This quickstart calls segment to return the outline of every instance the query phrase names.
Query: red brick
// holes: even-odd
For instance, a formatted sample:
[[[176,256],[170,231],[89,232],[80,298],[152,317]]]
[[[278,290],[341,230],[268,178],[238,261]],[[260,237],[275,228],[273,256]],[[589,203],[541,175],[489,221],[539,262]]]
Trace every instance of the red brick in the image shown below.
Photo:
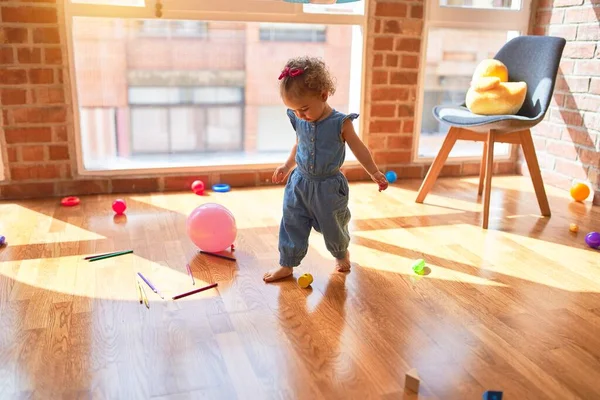
[[[412,120],[405,120],[403,121],[402,122],[402,133],[413,133],[414,131],[414,121]]]
[[[583,122],[583,117],[579,112],[573,111],[561,110],[553,109],[551,112],[551,122],[565,123],[567,125],[582,126]]]
[[[11,179],[16,181],[33,180],[56,179],[68,177],[68,165],[62,164],[47,164],[45,165],[32,165],[14,166],[10,168],[11,174]]]
[[[557,159],[555,169],[560,174],[568,176],[574,179],[587,179],[587,171],[588,167],[584,166],[579,163],[566,160],[562,159]]]
[[[416,85],[418,81],[416,72],[393,72],[391,75],[390,83],[394,85],[394,84],[405,85]]]
[[[398,55],[387,54],[385,58],[385,65],[388,67],[397,67],[398,65],[399,58]]]
[[[230,173],[220,174],[220,182],[229,184],[232,187],[251,187],[256,186],[258,177],[256,173],[252,172],[245,173],[243,172],[237,172],[235,173]]]
[[[51,145],[53,146],[49,146],[49,154],[50,160],[68,160],[69,158],[69,149],[68,145]]]
[[[600,95],[600,78],[592,78],[590,83],[589,92],[589,93],[593,94],[597,94]]]
[[[572,142],[579,145],[594,148],[595,138],[592,137],[590,132],[585,129],[580,128],[568,127],[566,131],[562,138],[565,141]]]
[[[18,59],[19,63],[24,64],[38,64],[42,62],[41,55],[41,48],[18,48]]]
[[[6,84],[10,85],[19,84],[23,84],[27,82],[27,78],[26,71],[21,69],[4,69],[0,75],[0,84]]]
[[[412,151],[410,150],[390,150],[388,151],[382,151],[374,152],[374,160],[380,167],[383,165],[399,164],[408,163],[411,161]]]
[[[407,5],[403,3],[390,2],[386,2],[378,1],[376,6],[375,15],[382,17],[406,17],[407,13]]]
[[[425,173],[423,165],[416,165],[412,166],[404,166],[398,167],[396,172],[399,177],[407,179],[416,178],[423,178]]]
[[[1,12],[3,22],[30,23],[57,23],[57,13],[55,7],[42,7],[20,6],[18,7],[2,7]]]
[[[44,50],[44,60],[46,64],[51,64],[58,65],[62,64],[62,52],[60,48],[47,48],[45,49]]]
[[[7,153],[8,161],[12,163],[13,162],[17,162],[18,160],[17,152],[17,148],[13,147],[7,147]]]
[[[579,154],[579,158],[582,164],[589,165],[596,168],[600,168],[600,153],[594,149],[592,150],[582,148],[578,150]]]
[[[21,155],[22,161],[28,162],[29,161],[43,161],[45,158],[45,146],[41,145],[34,145],[30,146],[21,146]]]
[[[64,103],[65,101],[64,92],[63,88],[41,87],[34,90],[34,102],[40,104],[51,104]]]
[[[566,95],[565,94],[557,93],[555,92],[551,100],[551,106],[552,108],[563,107],[563,106],[565,102]]]
[[[562,24],[565,14],[564,10],[555,9],[551,11],[541,11],[537,13],[536,25]]]
[[[166,176],[163,178],[164,182],[164,190],[171,191],[190,191],[192,183],[197,180],[203,181],[205,185],[205,189],[208,191],[210,189],[209,182],[210,184],[209,175],[194,175],[192,176]],[[272,171],[270,171],[272,176]]]
[[[583,111],[592,111],[596,112],[600,111],[600,96],[586,95],[576,94],[567,98],[565,103],[565,107],[571,109]]]
[[[36,182],[38,183],[18,184],[11,184],[4,186],[3,191],[3,196],[8,199],[13,198],[20,199],[34,197],[39,197],[41,193],[48,195],[52,195],[54,192],[54,184],[51,182]]]
[[[494,174],[511,174],[511,175],[516,173],[516,166],[515,162],[511,161],[504,161],[500,162],[494,163]]]
[[[0,64],[14,64],[13,49],[12,47],[1,47],[0,50]]]
[[[404,101],[408,100],[408,92],[405,88],[383,87],[378,87],[371,90],[372,97],[372,101],[395,101],[399,100]]]
[[[21,108],[13,110],[13,116],[16,123],[55,123],[66,122],[66,109],[63,107],[50,107],[44,108],[38,107],[40,108]]]
[[[377,19],[375,22],[374,28],[374,32],[376,33],[380,33],[381,31],[381,20]]]
[[[401,63],[401,67],[406,68],[410,68],[417,69],[419,64],[419,61],[418,56],[414,55],[409,55],[406,54],[402,55]]]
[[[0,29],[0,39],[3,35],[5,43],[16,44],[27,43],[28,39],[28,33],[26,28],[19,28],[8,27]]]
[[[382,51],[393,50],[393,46],[394,40],[392,37],[376,37],[374,40],[373,49],[376,51]]]
[[[413,117],[415,112],[414,107],[414,105],[410,104],[400,104],[402,105],[398,105],[398,115],[400,118],[405,117]]]
[[[572,183],[572,179],[566,176],[553,171],[546,171],[542,171],[542,175],[544,183],[553,186],[566,190],[570,189]],[[529,177],[529,172],[526,166],[525,168],[524,166],[523,171]]]
[[[388,146],[388,135],[380,136],[378,136],[372,135],[368,143],[368,147],[371,152],[380,150],[384,150],[389,147]]]
[[[411,150],[413,142],[413,136],[404,136],[394,135],[388,137],[388,145],[390,149],[403,150]]]
[[[112,193],[127,193],[134,192],[136,193],[157,191],[159,189],[158,178],[125,178],[121,179],[116,179],[112,180]]]
[[[583,0],[554,0],[553,5],[555,7],[561,7],[576,6],[581,5],[583,4]]]
[[[480,173],[480,163],[478,162],[464,162],[462,166],[462,175],[464,176],[468,176],[479,175]]]
[[[383,25],[383,33],[388,33],[397,34],[402,33],[401,21],[397,20],[386,20]]]
[[[395,115],[396,106],[388,104],[372,104],[371,107],[370,117],[373,118],[381,117],[386,118],[394,117]]]
[[[66,126],[55,126],[51,129],[53,130],[52,141],[55,143],[68,141],[68,132]]]
[[[559,65],[559,72],[563,74],[564,75],[568,75],[573,73],[575,68],[575,61],[562,59]]]
[[[593,199],[593,204],[596,205],[600,206],[600,190],[596,190]]]
[[[536,136],[532,136],[534,147],[537,151],[545,151],[546,147],[546,139],[543,137]]]
[[[373,67],[382,67],[383,65],[383,61],[384,57],[383,54],[375,54],[374,57],[373,63]]]
[[[453,176],[460,176],[462,167],[460,164],[445,164],[442,169],[440,173],[440,176],[444,177]]]
[[[60,44],[60,37],[58,28],[35,28],[33,31],[33,39],[34,43],[56,44]]]
[[[369,133],[372,134],[385,133],[389,133],[396,134],[400,132],[401,128],[401,121],[394,120],[390,121],[382,120],[378,120],[374,121],[371,121],[369,125]]]
[[[29,79],[30,83],[35,84],[49,84],[54,82],[54,70],[47,68],[38,68],[29,70]]]
[[[55,194],[60,196],[77,195],[84,195],[108,193],[109,191],[109,179],[99,180],[75,180],[59,181],[55,183]]]
[[[372,83],[373,85],[377,85],[388,84],[388,80],[389,74],[387,71],[378,70],[374,70],[372,74]]]
[[[533,30],[532,34],[538,36],[545,36],[547,35],[549,30],[548,27],[539,26],[535,26],[533,29]]]
[[[555,90],[558,91],[564,91],[574,93],[587,92],[589,87],[590,79],[589,77],[583,77],[569,76],[567,77],[559,76],[556,83]]]
[[[423,18],[423,6],[421,5],[412,5],[410,11],[410,17],[413,18]]]
[[[370,180],[370,178],[367,172],[361,167],[348,167],[342,169],[342,172],[346,177],[349,181],[361,181]]]
[[[51,132],[50,128],[44,127],[38,128],[5,128],[6,140],[7,144],[30,143],[41,143],[50,142],[51,138]]]
[[[0,89],[0,103],[5,106],[9,105],[13,105],[26,104],[27,100],[27,93],[25,89]]]
[[[585,25],[579,24],[577,27],[577,37],[576,35],[577,40],[588,41],[596,41],[600,40],[600,30],[598,27],[598,23],[592,23],[594,24]]]
[[[571,8],[566,10],[565,13],[564,22],[567,23],[597,22],[598,17],[596,16],[595,9],[591,7],[584,7],[582,8]]]
[[[582,59],[586,59],[593,58],[595,51],[596,47],[595,43],[569,42],[565,46],[563,53],[563,57],[570,58]]]
[[[553,36],[562,37],[568,40],[575,40],[577,36],[577,31],[578,27],[575,25],[558,25],[554,26],[550,26],[548,31],[549,35]]]
[[[420,50],[421,41],[420,39],[410,38],[402,38],[397,41],[395,50],[400,51],[415,52],[419,52]]]
[[[536,135],[539,135],[547,138],[558,139],[560,138],[564,129],[561,125],[552,124],[547,122],[542,122],[535,127],[533,131]]]
[[[578,153],[573,144],[568,142],[556,141],[549,140],[546,144],[546,151],[551,154],[556,156],[575,161],[577,158]]]

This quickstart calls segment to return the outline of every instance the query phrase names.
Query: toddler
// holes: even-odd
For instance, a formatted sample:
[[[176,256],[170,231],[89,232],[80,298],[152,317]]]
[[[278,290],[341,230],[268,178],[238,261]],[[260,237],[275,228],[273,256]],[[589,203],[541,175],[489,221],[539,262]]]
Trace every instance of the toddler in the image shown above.
[[[335,85],[324,62],[315,58],[302,57],[289,60],[279,77],[281,98],[288,109],[287,114],[296,133],[296,142],[286,162],[275,170],[272,179],[274,183],[282,183],[295,165],[284,190],[283,215],[280,226],[279,238],[280,266],[267,272],[262,279],[267,282],[278,280],[292,275],[294,267],[298,266],[307,253],[309,235],[312,228],[323,234],[327,249],[336,260],[336,271],[345,272],[350,271],[350,261],[348,249],[350,238],[348,227],[351,215],[348,208],[349,190],[348,182],[340,170],[344,160],[346,143],[373,180],[383,189],[387,186],[387,180],[374,162],[368,149],[356,134],[352,122],[359,114],[344,114],[329,107],[328,98],[335,93]]]

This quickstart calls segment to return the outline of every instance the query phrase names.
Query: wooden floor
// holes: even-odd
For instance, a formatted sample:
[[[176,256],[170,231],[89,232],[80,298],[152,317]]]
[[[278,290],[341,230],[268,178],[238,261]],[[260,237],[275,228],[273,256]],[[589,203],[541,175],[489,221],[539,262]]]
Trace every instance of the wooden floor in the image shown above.
[[[0,251],[0,399],[364,399],[417,399],[403,388],[405,372],[415,367],[422,378],[419,399],[480,399],[485,390],[502,390],[506,399],[600,399],[600,253],[584,245],[585,232],[600,229],[600,208],[572,202],[565,192],[547,187],[553,217],[542,220],[528,177],[494,177],[489,231],[479,228],[481,204],[477,197],[477,179],[440,180],[424,205],[414,203],[419,181],[403,181],[380,194],[374,184],[351,184],[353,271],[347,275],[337,274],[320,235],[312,233],[309,255],[295,276],[308,271],[315,277],[311,290],[300,289],[292,278],[279,284],[263,284],[261,277],[278,259],[277,238],[283,188],[240,190],[200,198],[190,193],[127,196],[127,219],[113,219],[110,196],[83,197],[79,208],[61,208],[55,200],[0,203],[0,231],[10,245]],[[195,206],[210,201],[222,203],[234,212],[238,222],[237,263],[198,254],[185,235],[185,218]],[[147,288],[151,308],[140,305],[134,277],[139,270],[167,297],[215,281],[219,288],[175,301],[162,299]],[[135,254],[91,263],[83,260],[84,255],[131,248]],[[418,258],[425,258],[430,274],[419,278],[411,270],[411,263]],[[197,284],[193,287],[185,268],[190,261]],[[568,232],[569,222],[579,223],[579,235]]]

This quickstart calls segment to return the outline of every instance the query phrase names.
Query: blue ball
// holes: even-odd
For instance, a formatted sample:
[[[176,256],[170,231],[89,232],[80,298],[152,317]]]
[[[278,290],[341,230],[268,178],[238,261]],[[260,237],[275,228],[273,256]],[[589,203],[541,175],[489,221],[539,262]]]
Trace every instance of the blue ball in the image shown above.
[[[389,183],[394,183],[397,179],[397,174],[393,171],[387,171],[385,175]]]

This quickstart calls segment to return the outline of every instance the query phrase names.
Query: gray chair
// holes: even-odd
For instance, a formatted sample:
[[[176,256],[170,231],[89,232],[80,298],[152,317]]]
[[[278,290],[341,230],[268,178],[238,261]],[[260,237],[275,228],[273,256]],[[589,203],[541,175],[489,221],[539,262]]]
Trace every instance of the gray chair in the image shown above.
[[[530,129],[543,120],[550,104],[554,88],[560,60],[566,41],[562,38],[547,36],[521,36],[508,41],[494,57],[507,65],[509,73],[509,81],[525,81],[528,87],[525,101],[517,115],[504,115],[484,116],[471,113],[464,104],[460,106],[436,106],[432,112],[437,120],[451,126],[439,152],[429,170],[419,190],[416,201],[421,204],[433,186],[448,156],[457,140],[464,140],[484,142],[484,149],[480,171],[479,196],[483,193],[485,179],[484,208],[482,226],[486,230],[488,226],[494,143],[499,142],[521,145],[526,160],[542,215],[548,218],[551,214],[532,139]]]

